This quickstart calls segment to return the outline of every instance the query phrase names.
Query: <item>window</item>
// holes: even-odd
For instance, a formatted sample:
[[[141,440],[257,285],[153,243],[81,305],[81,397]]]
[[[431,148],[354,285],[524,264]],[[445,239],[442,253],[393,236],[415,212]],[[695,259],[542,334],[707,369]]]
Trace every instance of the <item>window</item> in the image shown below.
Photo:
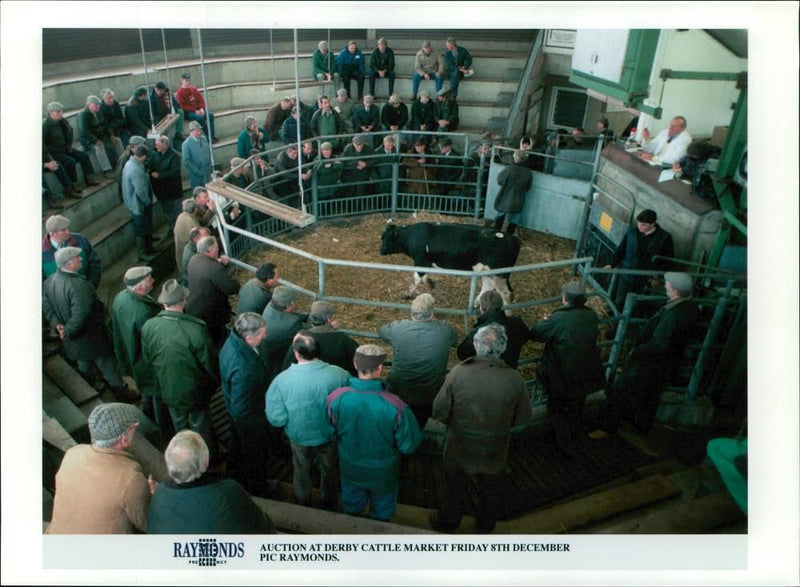
[[[588,95],[584,89],[575,89],[563,87],[553,87],[551,96],[549,117],[547,124],[547,128],[552,129],[564,128],[570,130],[575,127],[583,127],[588,103]]]

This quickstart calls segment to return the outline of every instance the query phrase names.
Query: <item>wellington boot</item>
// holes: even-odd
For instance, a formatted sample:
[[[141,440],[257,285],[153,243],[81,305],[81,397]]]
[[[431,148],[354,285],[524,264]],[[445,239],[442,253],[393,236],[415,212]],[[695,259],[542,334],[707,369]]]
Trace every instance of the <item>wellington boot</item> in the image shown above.
[[[147,262],[151,261],[155,258],[155,254],[152,252],[152,248],[148,246],[146,237],[142,237],[136,236],[138,258],[140,262],[141,261]]]

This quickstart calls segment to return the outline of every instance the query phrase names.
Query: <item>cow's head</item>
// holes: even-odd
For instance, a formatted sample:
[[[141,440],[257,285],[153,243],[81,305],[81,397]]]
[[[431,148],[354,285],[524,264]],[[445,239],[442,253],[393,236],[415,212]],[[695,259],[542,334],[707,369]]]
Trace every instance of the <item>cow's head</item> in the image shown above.
[[[401,252],[399,240],[399,230],[397,226],[392,224],[387,226],[382,235],[381,239],[380,254],[385,255]]]

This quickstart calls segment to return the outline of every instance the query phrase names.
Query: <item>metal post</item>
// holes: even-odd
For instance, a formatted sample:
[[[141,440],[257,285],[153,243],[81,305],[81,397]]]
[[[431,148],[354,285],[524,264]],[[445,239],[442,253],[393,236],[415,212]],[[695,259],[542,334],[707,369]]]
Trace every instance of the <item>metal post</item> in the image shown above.
[[[323,296],[325,291],[325,266],[324,259],[320,259],[318,262],[318,288],[319,296]]]
[[[272,29],[269,29],[270,41],[270,57],[272,73],[272,91],[274,92],[276,88],[275,60],[274,52],[273,41]]]
[[[203,86],[203,92],[206,105],[205,111],[206,115],[206,121],[209,132],[211,127],[210,122],[210,118],[208,104],[209,100],[205,76],[203,51],[201,30],[198,28],[198,40],[201,63],[201,75]],[[209,135],[208,140],[212,171],[212,176],[215,164],[212,139]]]
[[[297,29],[293,29],[294,49],[295,83],[295,89],[297,116],[296,134],[298,153],[298,183],[300,199],[300,209],[303,214],[306,214],[305,196],[302,178],[302,155],[301,132],[301,127],[302,113],[300,107],[301,102],[299,88],[299,73],[298,42]]]
[[[164,55],[166,72],[167,85],[170,90],[168,91],[172,92],[172,87],[170,75],[170,71],[167,51],[166,46],[165,35],[163,27],[161,30],[162,40],[162,46],[164,51]],[[173,104],[172,94],[170,94],[169,97],[170,110],[171,114],[175,115],[174,102]]]
[[[477,176],[477,181],[475,191],[475,204],[474,219],[478,221],[481,199],[481,190],[484,179],[485,152],[481,151]],[[494,154],[494,145],[492,148],[492,154]]]
[[[702,377],[704,373],[706,358],[712,345],[716,339],[718,331],[726,312],[726,309],[730,294],[734,286],[734,280],[729,280],[720,298],[717,303],[714,314],[710,323],[699,354],[693,367],[690,381],[687,390],[687,396],[691,398],[695,397],[698,391]]]
[[[142,29],[138,28],[141,48],[144,71],[145,84],[148,108],[150,113],[151,121],[151,131],[155,134],[155,123],[153,114],[152,105],[149,98],[150,93],[147,72],[147,66],[146,62],[144,44],[143,40]]]
[[[624,305],[623,311],[620,317],[615,335],[614,342],[609,357],[609,364],[606,373],[606,378],[607,382],[611,383],[617,367],[620,358],[622,346],[635,304],[636,294],[628,293]]]

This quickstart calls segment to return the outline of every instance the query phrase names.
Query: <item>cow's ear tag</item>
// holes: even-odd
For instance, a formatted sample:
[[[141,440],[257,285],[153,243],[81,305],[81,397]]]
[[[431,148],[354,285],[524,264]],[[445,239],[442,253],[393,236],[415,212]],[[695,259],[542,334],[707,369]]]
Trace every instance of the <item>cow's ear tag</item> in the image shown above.
[[[501,232],[496,232],[495,235],[498,238],[504,238],[505,235]]]

